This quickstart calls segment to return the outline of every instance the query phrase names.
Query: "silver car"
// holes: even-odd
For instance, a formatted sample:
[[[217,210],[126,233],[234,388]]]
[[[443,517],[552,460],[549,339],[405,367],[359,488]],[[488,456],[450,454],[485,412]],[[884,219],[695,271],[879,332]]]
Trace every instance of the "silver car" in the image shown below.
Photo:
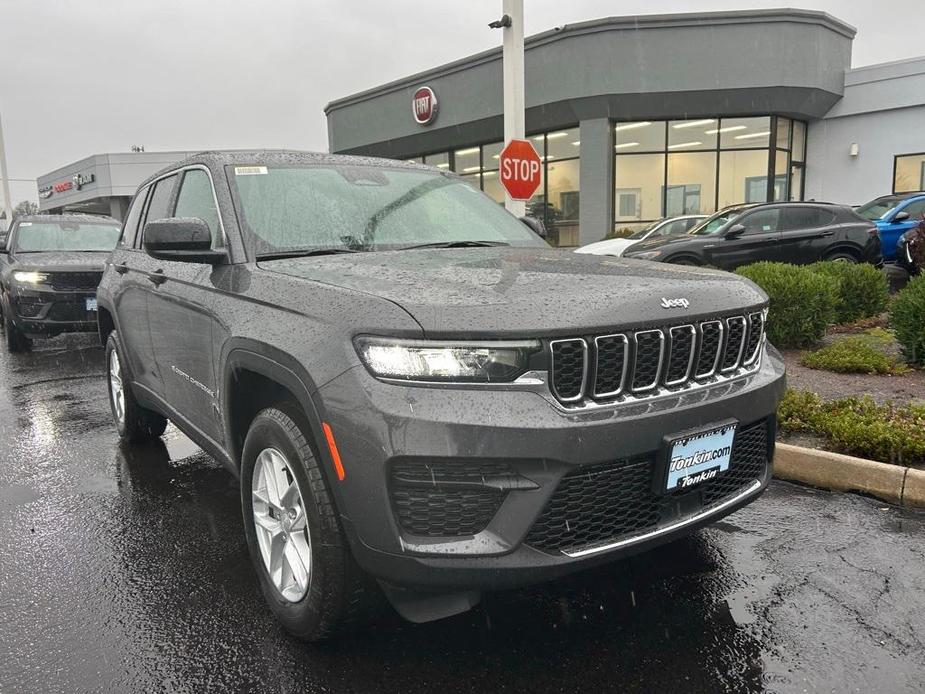
[[[650,238],[679,235],[686,233],[697,224],[706,218],[706,215],[686,215],[658,220],[624,238],[607,239],[578,248],[573,252],[601,255],[621,256],[628,247],[640,241]]]

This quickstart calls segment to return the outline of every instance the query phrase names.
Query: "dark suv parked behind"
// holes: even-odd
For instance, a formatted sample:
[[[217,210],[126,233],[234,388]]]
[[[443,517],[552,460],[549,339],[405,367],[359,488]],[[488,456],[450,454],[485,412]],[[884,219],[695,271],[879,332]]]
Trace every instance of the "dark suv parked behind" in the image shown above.
[[[482,591],[549,579],[654,546],[692,531],[754,500],[767,485],[774,444],[775,412],[784,385],[783,364],[763,336],[767,296],[746,279],[713,270],[669,267],[552,250],[532,230],[454,174],[408,163],[288,152],[200,154],[164,171],[140,186],[99,289],[101,337],[105,344],[112,412],[123,440],[137,442],[163,433],[167,418],[239,476],[246,536],[263,594],[276,615],[294,635],[317,639],[359,614],[373,576],[401,615],[421,622],[471,608]]]
[[[101,277],[106,258],[118,239],[120,224],[115,219],[86,215],[35,215],[20,217],[14,220],[2,251],[5,257],[0,267],[0,287],[2,291],[2,312],[7,348],[14,353],[28,349],[32,339],[53,337],[64,332],[94,332],[97,328],[97,310],[96,289]]]
[[[687,265],[709,265],[729,270],[757,261],[772,261],[806,265],[821,260],[871,263],[878,266],[883,264],[876,224],[861,217],[848,207],[822,203],[774,203],[729,207],[715,214],[691,230],[687,235],[643,241],[634,245],[624,253],[624,257]]]

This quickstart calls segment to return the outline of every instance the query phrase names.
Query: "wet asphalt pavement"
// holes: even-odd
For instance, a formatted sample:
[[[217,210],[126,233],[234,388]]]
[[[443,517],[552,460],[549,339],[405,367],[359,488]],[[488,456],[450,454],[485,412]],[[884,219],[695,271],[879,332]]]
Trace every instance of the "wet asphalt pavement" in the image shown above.
[[[856,496],[822,492],[775,481],[762,499],[706,531],[641,556],[550,585],[490,595],[473,613],[417,627],[388,614],[367,630],[318,647],[289,639],[264,608],[245,547],[235,479],[171,427],[161,445],[121,450],[111,424],[103,377],[103,354],[89,336],[57,339],[26,355],[0,354],[0,692],[147,691],[465,692],[724,691],[925,691],[925,515]]]

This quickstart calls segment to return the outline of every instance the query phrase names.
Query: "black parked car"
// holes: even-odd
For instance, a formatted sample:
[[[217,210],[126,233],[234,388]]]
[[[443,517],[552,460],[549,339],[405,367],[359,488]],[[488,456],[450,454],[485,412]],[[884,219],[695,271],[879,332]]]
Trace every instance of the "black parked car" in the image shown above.
[[[32,215],[15,218],[1,252],[5,256],[0,268],[0,289],[2,293],[2,312],[7,348],[13,352],[28,350],[33,338],[49,338],[65,332],[94,332],[97,328],[97,307],[96,292],[108,254],[115,245],[120,233],[120,223],[111,218],[86,215]]]
[[[763,338],[767,295],[746,279],[709,269],[683,269],[552,250],[533,230],[454,174],[403,162],[293,152],[201,153],[143,182],[130,206],[121,241],[112,255],[99,288],[101,338],[105,344],[113,418],[123,441],[140,442],[162,434],[168,418],[239,478],[244,529],[259,583],[271,610],[294,635],[317,640],[356,616],[376,581],[401,614],[418,622],[463,612],[477,602],[482,591],[550,579],[655,546],[695,530],[754,500],[769,482],[777,406],[785,382],[782,360]]]
[[[876,224],[861,217],[848,207],[822,203],[773,203],[729,207],[715,214],[691,230],[687,235],[646,240],[634,245],[624,253],[624,257],[687,265],[709,265],[729,270],[757,261],[773,261],[802,264],[826,260],[883,264]]]

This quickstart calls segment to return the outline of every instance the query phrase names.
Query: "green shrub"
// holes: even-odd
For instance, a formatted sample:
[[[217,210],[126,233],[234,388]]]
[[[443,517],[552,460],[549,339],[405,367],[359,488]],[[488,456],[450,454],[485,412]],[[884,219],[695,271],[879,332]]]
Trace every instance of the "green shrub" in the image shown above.
[[[801,358],[801,364],[810,368],[843,373],[893,374],[905,373],[909,369],[898,357],[889,351],[894,341],[892,333],[875,327],[862,334],[838,338],[831,344],[816,351],[804,353]]]
[[[906,287],[897,294],[890,306],[890,322],[907,360],[915,364],[925,364],[925,275],[920,275],[910,281]]]
[[[843,262],[826,261],[812,264],[808,266],[811,271],[829,278],[837,282],[839,299],[836,308],[835,322],[842,324],[877,315],[885,310],[889,297],[889,285],[885,273],[868,264],[859,264]]]
[[[813,393],[788,390],[777,414],[782,431],[805,431],[824,437],[829,447],[840,452],[879,461],[910,466],[925,463],[925,406],[915,405],[878,404],[870,398],[845,398],[824,403]]]
[[[838,300],[838,284],[829,277],[810,271],[807,267],[780,263],[760,262],[740,268],[737,272],[760,286],[770,296],[770,308],[767,326],[767,334],[770,341],[778,347],[806,347],[818,342],[824,336],[826,328],[833,321]]]

